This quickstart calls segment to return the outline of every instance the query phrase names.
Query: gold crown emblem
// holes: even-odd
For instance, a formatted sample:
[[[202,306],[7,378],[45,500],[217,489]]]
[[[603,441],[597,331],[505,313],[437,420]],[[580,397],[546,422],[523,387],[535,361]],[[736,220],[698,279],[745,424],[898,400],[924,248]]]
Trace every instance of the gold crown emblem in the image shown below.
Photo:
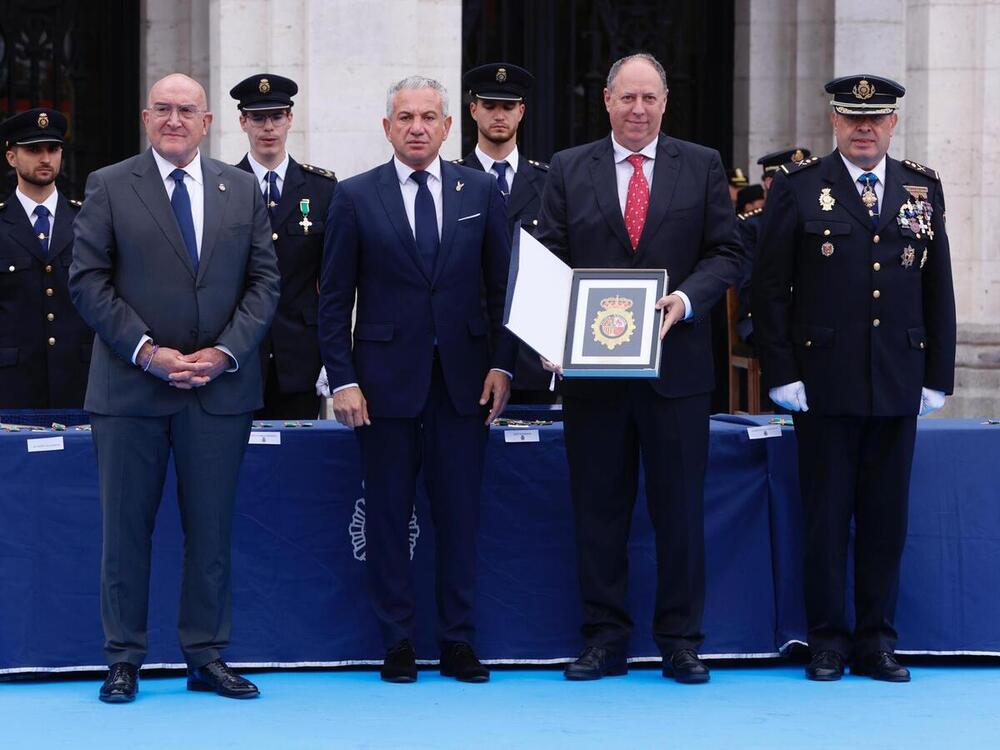
[[[876,92],[875,87],[866,80],[862,79],[853,87],[852,92],[859,100],[866,100],[872,98]]]
[[[801,161],[805,158],[803,153],[801,149],[796,149],[792,155],[791,160],[794,161]]]
[[[504,67],[500,67],[497,71],[495,78],[498,83],[504,83],[507,79],[507,72]]]
[[[261,78],[258,87],[259,92],[263,94],[268,93],[271,89],[270,83],[267,78]]]
[[[43,112],[39,114],[37,121],[37,126],[43,129],[48,127],[50,122],[47,113]]]
[[[634,305],[633,300],[616,295],[617,296],[605,298],[601,300],[601,307],[606,310],[629,310]]]

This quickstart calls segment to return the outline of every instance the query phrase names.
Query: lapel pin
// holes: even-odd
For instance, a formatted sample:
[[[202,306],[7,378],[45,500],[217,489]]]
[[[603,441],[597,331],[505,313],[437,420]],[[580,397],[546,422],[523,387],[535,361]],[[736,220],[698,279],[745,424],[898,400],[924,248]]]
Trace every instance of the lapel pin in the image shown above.
[[[218,187],[219,191],[224,192],[226,191],[226,185],[223,183],[219,183]]]
[[[464,183],[462,181],[458,181],[456,184],[455,188],[456,192],[460,192],[463,188],[464,187]]]

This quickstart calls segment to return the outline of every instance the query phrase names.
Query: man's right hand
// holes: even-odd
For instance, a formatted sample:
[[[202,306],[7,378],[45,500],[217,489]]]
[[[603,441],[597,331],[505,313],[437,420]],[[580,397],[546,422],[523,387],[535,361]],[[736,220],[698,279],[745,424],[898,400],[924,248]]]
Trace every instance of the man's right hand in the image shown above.
[[[335,392],[332,397],[334,414],[337,421],[346,426],[353,428],[371,425],[367,409],[367,403],[360,388],[355,385]]]

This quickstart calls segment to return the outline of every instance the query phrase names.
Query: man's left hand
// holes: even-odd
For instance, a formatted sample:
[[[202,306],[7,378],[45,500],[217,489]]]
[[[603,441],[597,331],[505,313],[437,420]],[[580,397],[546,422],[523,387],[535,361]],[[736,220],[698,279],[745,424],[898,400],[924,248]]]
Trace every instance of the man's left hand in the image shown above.
[[[490,402],[492,396],[492,406],[485,424],[490,425],[503,411],[510,397],[510,378],[505,373],[492,369],[487,375],[484,382],[483,391],[479,402],[482,407]]]
[[[664,310],[663,321],[660,328],[659,337],[662,340],[673,325],[684,318],[686,313],[686,309],[684,301],[677,294],[670,294],[659,299],[656,303],[655,308]]]
[[[183,361],[189,363],[189,369],[179,372],[171,373],[169,377],[171,384],[181,388],[200,387],[206,385],[232,366],[232,362],[228,356],[218,348],[210,347],[179,357]]]

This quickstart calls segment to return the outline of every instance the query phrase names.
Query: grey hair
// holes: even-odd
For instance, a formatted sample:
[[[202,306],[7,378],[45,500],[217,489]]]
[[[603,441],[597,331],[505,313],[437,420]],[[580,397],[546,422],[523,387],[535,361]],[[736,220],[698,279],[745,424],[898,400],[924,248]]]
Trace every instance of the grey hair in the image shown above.
[[[632,61],[641,60],[646,62],[652,66],[659,76],[662,83],[665,95],[668,91],[668,87],[666,72],[658,60],[651,54],[644,52],[640,52],[623,57],[618,60],[611,66],[607,79],[606,86],[609,91],[613,89],[614,82],[622,66],[627,63]]]
[[[449,98],[447,90],[441,83],[434,79],[423,76],[415,75],[402,79],[388,88],[386,103],[386,117],[391,120],[393,113],[393,100],[396,94],[402,90],[416,90],[428,88],[437,92],[441,98],[442,106],[442,116],[447,117],[449,113]]]

